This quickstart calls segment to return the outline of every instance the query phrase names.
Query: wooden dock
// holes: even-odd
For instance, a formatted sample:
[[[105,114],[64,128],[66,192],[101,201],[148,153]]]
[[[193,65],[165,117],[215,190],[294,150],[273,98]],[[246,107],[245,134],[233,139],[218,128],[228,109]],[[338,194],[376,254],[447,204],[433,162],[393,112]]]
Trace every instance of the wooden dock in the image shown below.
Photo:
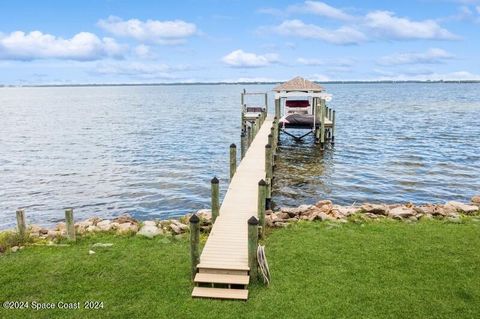
[[[248,254],[248,229],[247,220],[253,216],[257,217],[258,201],[258,185],[259,181],[266,178],[265,163],[265,147],[269,141],[269,136],[273,122],[273,115],[267,115],[236,170],[232,178],[226,194],[220,208],[219,215],[216,220],[200,257],[200,262],[197,267],[198,271],[194,278],[195,286],[192,293],[192,297],[199,297],[246,300],[248,296],[249,271]]]

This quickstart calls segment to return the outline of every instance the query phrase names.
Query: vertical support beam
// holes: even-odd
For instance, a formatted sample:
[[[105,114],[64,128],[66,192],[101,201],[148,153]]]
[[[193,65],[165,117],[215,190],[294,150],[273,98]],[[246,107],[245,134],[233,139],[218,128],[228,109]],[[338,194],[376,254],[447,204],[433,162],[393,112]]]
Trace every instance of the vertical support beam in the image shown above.
[[[250,270],[250,283],[256,282],[258,278],[258,263],[257,259],[258,239],[258,226],[259,222],[255,216],[253,216],[247,221],[248,225],[248,262]]]
[[[242,131],[241,136],[241,159],[243,159],[245,155],[247,146],[246,136],[244,131]]]
[[[189,218],[190,226],[190,237],[191,257],[191,261],[192,281],[197,273],[197,266],[200,261],[200,227],[199,222],[200,220],[196,214],[194,214]]]
[[[256,130],[256,134],[258,133],[261,127],[261,119],[259,114],[255,120]]]
[[[272,150],[271,145],[267,144],[265,147],[265,166],[266,178],[265,182],[267,183],[266,200],[266,205],[269,210],[270,208],[271,199],[272,187],[273,172],[272,157]]]
[[[275,117],[276,115],[277,119],[280,119],[281,117],[281,110],[280,106],[281,102],[280,98],[277,99],[275,99]]]
[[[265,235],[265,216],[267,188],[267,184],[263,179],[259,181],[258,186],[258,204],[257,213],[259,220],[259,222],[261,229],[260,235],[263,239]]]
[[[247,146],[249,147],[251,144],[253,139],[252,136],[252,130],[251,126],[247,126]]]
[[[26,240],[27,235],[26,230],[25,211],[22,209],[18,209],[16,212],[17,227],[19,238],[20,236],[20,241],[23,242]]]
[[[236,170],[237,162],[236,164],[237,154],[236,146],[233,142],[230,146],[230,180],[232,179],[236,171]]]
[[[242,107],[241,118],[241,130],[244,131],[245,129],[245,114],[243,109],[243,105]]]
[[[314,107],[315,126],[314,130],[315,136],[315,143],[317,143],[317,145],[320,141],[320,116],[321,110],[320,112],[321,106],[317,98],[315,98],[313,99]]]
[[[324,149],[325,139],[325,110],[326,112],[325,100],[323,99],[321,99],[320,114],[320,141],[321,149]]]
[[[275,138],[275,148],[277,148],[278,142],[280,139],[280,131],[279,122],[279,118],[275,117],[273,122],[275,131],[274,140]]]
[[[69,208],[65,210],[65,218],[66,224],[67,238],[72,241],[75,241],[76,239],[75,229],[74,220],[73,209],[71,208]]]
[[[273,136],[272,132],[273,134],[273,128],[272,126],[271,132],[268,136],[268,144],[272,146],[273,144],[273,140],[274,140]],[[272,155],[273,153],[273,146],[272,148]]]
[[[268,115],[268,93],[265,93],[265,117],[266,115],[267,113]]]
[[[220,206],[219,201],[219,181],[215,176],[211,181],[211,206],[212,220],[212,224],[216,222],[215,221],[219,214],[219,210]]]
[[[333,110],[332,115],[332,142],[330,143],[334,144],[335,134],[335,110]]]
[[[253,141],[256,135],[257,131],[256,119],[253,123],[252,121],[252,141]]]

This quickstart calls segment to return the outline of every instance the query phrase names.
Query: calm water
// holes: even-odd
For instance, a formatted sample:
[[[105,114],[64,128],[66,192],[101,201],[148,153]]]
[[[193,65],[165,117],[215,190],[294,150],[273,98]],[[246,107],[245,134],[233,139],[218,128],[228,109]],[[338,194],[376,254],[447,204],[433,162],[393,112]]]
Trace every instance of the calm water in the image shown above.
[[[63,209],[70,206],[76,208],[76,217],[86,217],[94,214],[107,217],[127,212],[139,218],[161,218],[178,215],[209,206],[210,180],[215,174],[220,178],[222,193],[226,190],[228,178],[228,145],[239,140],[239,94],[244,87],[251,91],[271,90],[272,86],[204,86],[118,87],[40,88],[0,88],[0,228],[14,226],[14,213],[18,206],[26,209],[29,222],[48,224],[63,218]],[[341,84],[325,86],[335,99],[329,104],[337,110],[336,146],[321,153],[308,139],[299,144],[287,137],[282,137],[274,199],[277,205],[297,205],[301,203],[312,203],[321,198],[329,198],[344,205],[359,202],[442,202],[448,200],[467,200],[480,191],[480,84]]]

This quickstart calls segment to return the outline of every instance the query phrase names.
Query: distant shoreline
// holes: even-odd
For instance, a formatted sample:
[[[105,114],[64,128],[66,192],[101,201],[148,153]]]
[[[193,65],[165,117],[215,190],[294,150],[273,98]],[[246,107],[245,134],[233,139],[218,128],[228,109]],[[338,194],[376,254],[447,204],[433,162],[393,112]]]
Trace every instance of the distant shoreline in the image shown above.
[[[189,82],[153,83],[122,83],[116,84],[112,83],[96,84],[52,84],[10,85],[0,84],[0,88],[25,87],[113,87],[120,86],[118,87],[127,86],[168,86],[193,85],[191,86],[200,85],[275,85],[281,83],[281,81],[277,82]],[[412,83],[427,84],[438,84],[442,83],[455,84],[470,84],[474,83],[476,84],[480,83],[480,80],[458,80],[420,81],[413,80],[409,81],[320,81],[315,81],[315,83],[324,84],[408,84]]]

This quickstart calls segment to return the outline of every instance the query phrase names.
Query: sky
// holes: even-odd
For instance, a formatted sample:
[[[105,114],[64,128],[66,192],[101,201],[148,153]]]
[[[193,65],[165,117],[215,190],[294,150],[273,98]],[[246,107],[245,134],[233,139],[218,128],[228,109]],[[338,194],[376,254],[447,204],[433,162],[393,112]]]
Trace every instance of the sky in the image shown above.
[[[269,1],[229,0],[125,1],[115,0],[23,1],[0,0],[0,84],[11,85],[40,84],[77,84],[193,82],[280,81],[299,75],[318,81],[369,80],[480,80],[480,0],[442,0],[358,1],[337,0],[325,1]]]

